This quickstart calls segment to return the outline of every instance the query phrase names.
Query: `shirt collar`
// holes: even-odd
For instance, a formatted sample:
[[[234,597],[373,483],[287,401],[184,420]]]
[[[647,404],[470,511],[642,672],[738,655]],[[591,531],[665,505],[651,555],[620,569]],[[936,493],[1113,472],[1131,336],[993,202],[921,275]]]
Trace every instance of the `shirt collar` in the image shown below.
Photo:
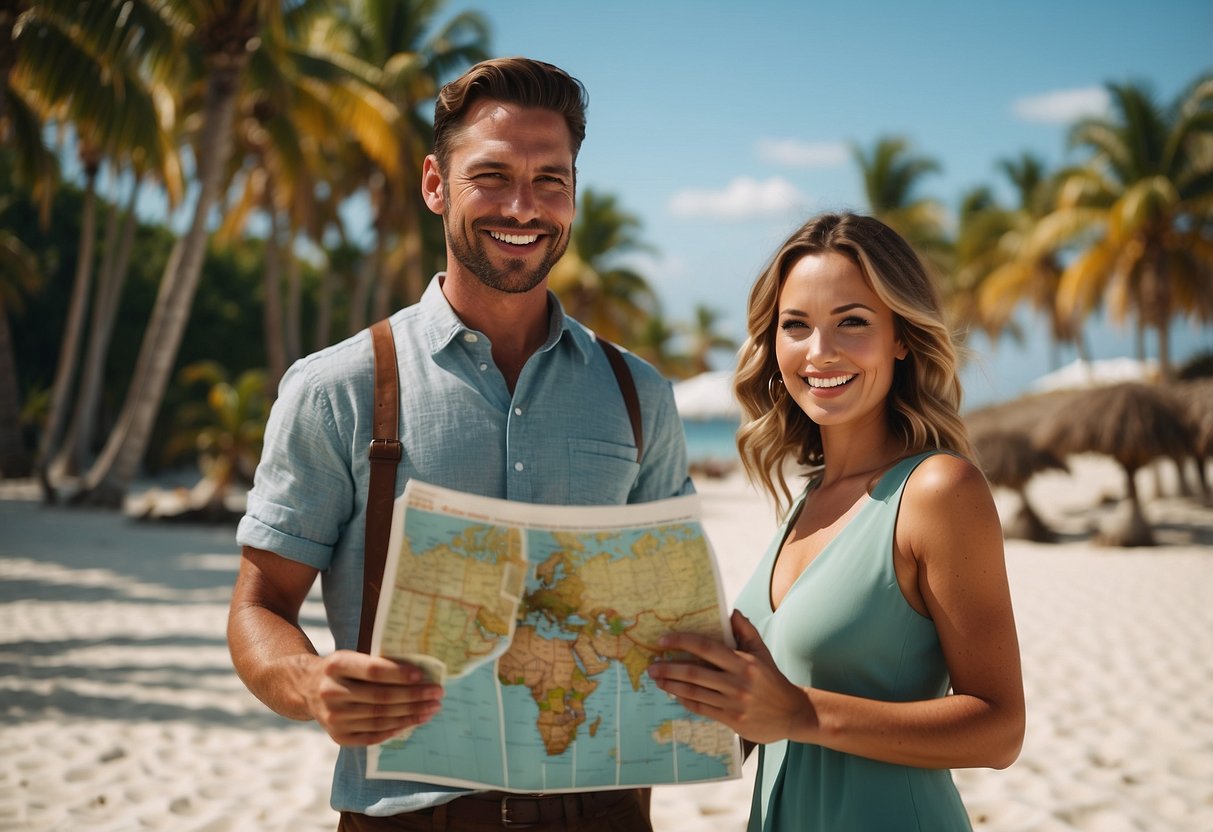
[[[445,274],[441,272],[434,276],[419,301],[419,305],[426,335],[432,355],[439,353],[462,334],[474,331],[465,325],[451,307],[441,289],[441,280]],[[546,352],[562,342],[570,344],[583,364],[588,364],[592,352],[594,337],[588,330],[566,315],[558,298],[549,290],[549,335],[539,351]]]

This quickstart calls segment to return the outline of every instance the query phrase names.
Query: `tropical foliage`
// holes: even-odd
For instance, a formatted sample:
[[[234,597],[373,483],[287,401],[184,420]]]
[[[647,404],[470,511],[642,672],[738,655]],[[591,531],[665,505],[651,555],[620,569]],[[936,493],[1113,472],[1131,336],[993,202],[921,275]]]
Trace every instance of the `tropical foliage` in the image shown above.
[[[475,11],[447,14],[442,0],[213,0],[17,0],[0,13],[0,441],[0,476],[22,475],[33,459],[48,494],[115,506],[140,470],[168,463],[167,450],[200,454],[196,439],[204,437],[210,484],[227,483],[256,455],[256,424],[288,363],[415,299],[444,258],[441,224],[420,203],[416,177],[431,140],[428,108],[441,84],[492,51],[489,26]],[[1046,320],[1053,343],[1081,348],[1083,322],[1101,310],[1158,336],[1161,361],[1168,366],[1167,332],[1176,317],[1213,318],[1213,81],[1201,80],[1166,107],[1137,85],[1110,85],[1111,111],[1073,126],[1070,143],[1079,163],[1055,172],[1027,154],[999,163],[1016,198],[1005,206],[985,184],[971,188],[953,215],[925,189],[940,163],[895,134],[852,148],[869,208],[912,240],[942,281],[954,323],[996,337],[1017,327],[1021,308]],[[549,282],[570,313],[676,378],[698,374],[735,348],[717,311],[698,304],[689,323],[664,316],[641,223],[615,195],[584,187],[570,246]],[[150,196],[166,205],[172,228],[142,222],[134,208]],[[370,217],[367,230],[346,228],[352,203]],[[65,183],[61,169],[81,171]]]

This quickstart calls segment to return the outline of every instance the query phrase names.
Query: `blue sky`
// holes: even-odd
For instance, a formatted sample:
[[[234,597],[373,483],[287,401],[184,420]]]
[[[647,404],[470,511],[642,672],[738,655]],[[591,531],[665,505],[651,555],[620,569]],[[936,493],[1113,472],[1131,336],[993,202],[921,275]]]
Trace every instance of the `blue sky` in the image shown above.
[[[1009,198],[995,162],[1029,149],[1053,165],[1076,159],[1065,148],[1066,128],[1076,114],[1099,107],[1104,82],[1142,81],[1168,102],[1201,73],[1213,72],[1213,5],[1208,0],[1000,2],[723,2],[719,0],[449,2],[446,13],[475,8],[491,22],[495,53],[528,55],[558,64],[586,83],[589,93],[588,133],[579,161],[579,185],[614,194],[643,223],[643,236],[659,250],[640,262],[672,320],[689,320],[696,303],[719,310],[729,335],[742,336],[746,292],[781,239],[813,212],[830,209],[865,210],[857,169],[847,148],[853,142],[867,148],[883,135],[903,134],[917,151],[936,158],[944,170],[924,180],[922,191],[953,209],[966,189],[985,182]],[[1023,348],[974,339],[975,359],[964,371],[969,404],[1009,398],[1050,369],[1043,329],[1028,317],[1025,322],[1037,336]],[[1103,324],[1090,334],[1096,358],[1133,354],[1132,334]],[[1180,325],[1171,338],[1175,357],[1213,349],[1213,328]]]

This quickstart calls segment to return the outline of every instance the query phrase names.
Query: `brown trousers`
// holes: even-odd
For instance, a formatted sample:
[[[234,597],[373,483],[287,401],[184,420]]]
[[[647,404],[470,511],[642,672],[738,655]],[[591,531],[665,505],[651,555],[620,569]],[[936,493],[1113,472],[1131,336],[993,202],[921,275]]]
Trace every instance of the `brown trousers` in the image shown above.
[[[650,789],[639,789],[597,812],[587,813],[579,810],[577,795],[567,795],[562,799],[568,808],[563,817],[539,823],[515,825],[503,824],[500,819],[483,817],[484,801],[465,797],[431,809],[385,817],[377,817],[347,812],[341,813],[337,832],[486,832],[490,830],[525,829],[529,832],[652,832],[649,811]],[[466,816],[470,801],[478,801],[471,808],[478,809],[474,817]]]

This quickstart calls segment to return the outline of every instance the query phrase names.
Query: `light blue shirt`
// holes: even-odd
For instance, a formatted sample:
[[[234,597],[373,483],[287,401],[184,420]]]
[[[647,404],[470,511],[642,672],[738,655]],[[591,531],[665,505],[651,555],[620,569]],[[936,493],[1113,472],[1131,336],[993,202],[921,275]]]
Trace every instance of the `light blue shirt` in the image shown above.
[[[589,330],[565,315],[557,299],[549,294],[550,321],[547,342],[525,363],[512,396],[492,357],[488,337],[463,325],[441,292],[441,274],[431,282],[419,303],[391,316],[400,376],[402,457],[395,485],[399,497],[409,477],[474,494],[542,504],[619,504],[644,502],[690,493],[685,441],[669,382],[635,355],[624,353],[641,401],[644,455],[638,464],[630,419],[611,366]],[[366,331],[296,362],[283,378],[267,425],[262,457],[237,534],[237,543],[271,551],[321,570],[325,609],[337,648],[355,649],[359,626],[374,373],[370,336]],[[365,749],[340,749],[331,802],[335,809],[385,816],[435,805],[458,794],[443,786],[365,778]]]

